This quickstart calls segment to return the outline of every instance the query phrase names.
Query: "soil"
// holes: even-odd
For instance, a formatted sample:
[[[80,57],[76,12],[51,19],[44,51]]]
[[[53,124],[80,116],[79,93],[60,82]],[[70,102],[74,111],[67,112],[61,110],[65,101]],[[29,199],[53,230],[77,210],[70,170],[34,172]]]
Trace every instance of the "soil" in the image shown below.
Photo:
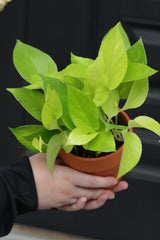
[[[72,149],[71,153],[78,156],[83,157],[90,158],[94,158],[104,156],[111,153],[112,152],[98,152],[94,151],[86,150],[81,146],[76,146]],[[116,149],[117,149],[123,145],[123,142],[116,142]]]

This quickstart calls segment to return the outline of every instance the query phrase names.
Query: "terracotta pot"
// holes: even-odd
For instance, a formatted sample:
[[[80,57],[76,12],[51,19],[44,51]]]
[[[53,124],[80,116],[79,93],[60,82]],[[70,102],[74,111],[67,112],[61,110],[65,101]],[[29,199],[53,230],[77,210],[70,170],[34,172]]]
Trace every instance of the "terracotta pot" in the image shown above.
[[[123,148],[123,144],[118,150],[105,156],[93,158],[89,158],[81,157],[74,155],[70,153],[66,153],[63,149],[60,151],[59,155],[64,162],[69,166],[77,170],[95,175],[100,176],[112,176],[117,177],[119,169],[120,162]],[[130,120],[129,116],[123,111],[119,113],[119,118],[123,121],[125,125],[127,125],[129,120]],[[132,129],[128,130],[131,131],[132,131]]]

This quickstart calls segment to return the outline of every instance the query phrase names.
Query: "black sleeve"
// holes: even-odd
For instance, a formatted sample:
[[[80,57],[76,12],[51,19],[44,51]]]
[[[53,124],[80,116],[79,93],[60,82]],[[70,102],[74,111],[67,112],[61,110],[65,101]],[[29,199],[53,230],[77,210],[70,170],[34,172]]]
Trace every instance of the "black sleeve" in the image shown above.
[[[32,211],[36,211],[38,207],[38,201],[36,188],[32,171],[29,161],[27,157],[24,157],[23,159],[15,164],[5,167],[0,167],[0,237],[7,235],[10,231],[13,225],[15,218],[18,214],[21,214],[26,213]]]

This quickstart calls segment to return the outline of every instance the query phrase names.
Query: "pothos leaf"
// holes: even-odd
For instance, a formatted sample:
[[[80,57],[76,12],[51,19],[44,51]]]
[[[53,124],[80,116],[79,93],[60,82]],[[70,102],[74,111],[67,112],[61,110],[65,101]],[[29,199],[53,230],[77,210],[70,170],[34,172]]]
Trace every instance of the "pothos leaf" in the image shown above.
[[[104,62],[103,56],[101,53],[96,59],[90,66],[87,71],[86,76],[86,78],[84,82],[84,92],[91,97],[97,106],[101,106],[107,99],[109,95],[108,80],[108,76]]]
[[[55,161],[61,148],[63,148],[63,145],[64,147],[67,141],[68,135],[68,131],[64,131],[58,134],[53,136],[50,140],[47,147],[47,164],[49,169],[51,173],[52,175],[53,173],[53,172]]]
[[[150,117],[146,116],[140,116],[136,117],[134,120],[130,120],[128,124],[129,129],[130,128],[135,127],[141,128],[145,128],[155,133],[160,136],[160,125],[157,121]]]
[[[106,71],[108,75],[109,82],[108,86],[110,90],[112,90],[116,88],[122,81],[126,73],[127,68],[128,64],[128,60],[126,50],[123,39],[121,33],[120,27],[120,23],[118,23],[107,35],[105,39],[102,41],[99,52],[99,55],[103,55]]]
[[[144,64],[136,63],[129,63],[128,66],[126,74],[123,80],[123,82],[128,82],[138,80],[144,79],[155,74],[157,71],[148,66]]]
[[[137,135],[135,133],[131,132],[127,132],[124,138],[124,145],[121,159],[120,164],[118,175],[117,174],[117,179],[119,179],[119,178],[127,173],[136,166],[140,159],[142,151],[142,146],[141,141]]]
[[[94,102],[84,93],[73,87],[69,85],[67,86],[68,100],[68,105],[69,113],[73,122],[77,128],[78,127],[87,126],[97,130],[99,127],[98,111],[96,106]]]
[[[17,42],[13,52],[13,61],[16,68],[20,75],[27,81],[32,84],[38,82],[36,81],[40,81],[36,78],[32,78],[32,75],[37,75],[41,73],[41,74],[52,73],[57,72],[57,67],[55,63],[50,56],[36,48],[33,47],[27,44],[25,44],[19,40],[17,40]]]
[[[74,125],[71,119],[68,111],[67,94],[67,89],[66,84],[61,81],[61,80],[51,77],[41,75],[41,76],[43,83],[45,95],[46,95],[47,89],[49,85],[50,87],[50,88],[55,90],[57,93],[61,102],[62,106],[62,113],[63,111],[62,119],[64,123],[68,128],[72,130],[74,127]]]
[[[121,110],[125,110],[134,108],[138,108],[139,107],[143,104],[147,97],[149,88],[148,79],[149,78],[137,81],[134,81],[130,90],[127,100],[125,104],[122,108]]]
[[[10,130],[21,144],[30,150],[34,152],[38,152],[38,150],[32,145],[32,141],[34,137],[38,136],[40,132],[42,132],[44,129],[45,128],[41,125],[24,125],[26,126],[22,126],[15,128],[9,128]],[[27,139],[27,136],[30,136],[32,133],[33,137],[31,139]]]
[[[6,89],[11,92],[14,96],[20,103],[25,109],[27,111],[36,119],[40,121],[41,121],[41,113],[44,102],[44,95],[41,93],[35,90],[28,89],[24,88],[8,88],[10,89]]]
[[[56,120],[60,118],[62,115],[62,105],[60,101],[59,97],[56,91],[55,90],[50,88],[50,86],[48,86],[46,97],[46,100],[43,107],[41,117],[42,115],[42,120],[43,124],[46,128],[50,130],[54,129],[59,128]]]
[[[77,63],[82,64],[88,66],[92,64],[94,60],[89,58],[79,57],[81,56],[76,56],[75,54],[71,53],[71,63],[79,64]]]
[[[113,135],[110,130],[106,132],[104,131],[100,131],[98,135],[92,140],[91,141],[84,145],[82,146],[86,149],[92,151],[111,152],[114,152],[116,149],[115,145],[115,141]]]
[[[137,63],[146,64],[147,64],[147,59],[145,51],[141,37],[137,42],[128,49],[127,53],[129,62]]]
[[[80,127],[73,129],[69,135],[68,140],[66,144],[67,145],[82,145],[87,143],[93,139],[98,135],[98,132],[96,132],[90,127],[83,126],[85,127]]]
[[[118,107],[119,103],[119,93],[117,89],[110,91],[110,94],[107,100],[102,106],[102,108],[105,113],[109,119],[112,119],[112,117],[117,115],[119,111]]]

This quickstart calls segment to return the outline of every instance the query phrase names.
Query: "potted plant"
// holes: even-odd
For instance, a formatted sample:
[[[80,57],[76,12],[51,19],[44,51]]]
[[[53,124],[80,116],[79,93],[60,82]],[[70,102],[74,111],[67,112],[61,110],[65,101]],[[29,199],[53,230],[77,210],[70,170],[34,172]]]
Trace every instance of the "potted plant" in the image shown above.
[[[124,111],[136,108],[143,104],[148,94],[148,77],[156,73],[157,71],[148,66],[144,47],[141,38],[131,46],[129,39],[120,22],[119,22],[105,35],[100,46],[97,58],[95,60],[88,58],[79,57],[71,53],[71,62],[67,67],[58,72],[55,62],[48,55],[41,51],[18,40],[13,52],[13,62],[19,74],[30,84],[21,88],[10,88],[8,89],[26,110],[36,119],[41,123],[34,125],[27,125],[10,129],[19,141],[27,148],[35,152],[42,152],[47,153],[47,162],[51,173],[53,173],[54,164],[58,154],[69,165],[81,171],[99,175],[111,175],[120,178],[134,167],[138,162],[141,156],[142,150],[141,140],[132,130],[133,127],[142,127],[154,132],[160,136],[160,124],[155,120],[146,116],[139,116],[131,121],[128,116]],[[126,100],[120,110],[119,105],[121,99]]]

